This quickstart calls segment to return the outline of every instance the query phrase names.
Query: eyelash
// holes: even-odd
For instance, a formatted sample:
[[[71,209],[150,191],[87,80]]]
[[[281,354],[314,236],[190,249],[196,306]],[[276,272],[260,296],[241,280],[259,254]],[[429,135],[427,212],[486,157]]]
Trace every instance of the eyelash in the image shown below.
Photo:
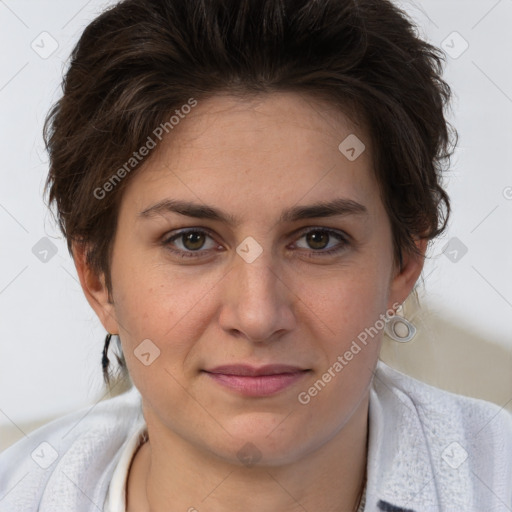
[[[349,244],[348,236],[340,232],[325,228],[313,228],[300,233],[299,239],[313,232],[327,233],[329,236],[333,236],[337,238],[341,241],[341,245],[327,250],[311,250],[311,253],[306,256],[312,258],[319,256],[330,256],[342,252]],[[209,250],[186,251],[174,249],[170,247],[170,243],[189,233],[195,233],[204,234],[212,238],[213,238],[209,232],[205,230],[197,228],[193,228],[183,230],[169,237],[166,237],[162,242],[166,249],[175,254],[183,258],[194,258],[201,257],[203,252],[204,253]]]

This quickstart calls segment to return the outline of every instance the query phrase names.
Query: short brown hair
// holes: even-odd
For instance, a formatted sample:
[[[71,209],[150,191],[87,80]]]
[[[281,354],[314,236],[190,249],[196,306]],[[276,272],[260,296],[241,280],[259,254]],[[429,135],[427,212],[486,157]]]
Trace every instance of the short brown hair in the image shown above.
[[[452,92],[441,76],[444,53],[421,39],[409,17],[388,0],[122,0],[88,24],[71,55],[71,60],[63,81],[63,95],[48,114],[44,128],[44,137],[50,158],[50,170],[46,184],[49,206],[56,202],[58,221],[72,255],[72,242],[84,244],[88,265],[104,276],[110,294],[112,287],[110,272],[112,246],[123,189],[141,166],[136,167],[99,199],[97,193],[148,139],[157,127],[169,122],[169,116],[192,99],[200,101],[219,93],[249,95],[283,91],[305,93],[361,114],[372,138],[374,171],[391,224],[396,257],[399,262],[403,251],[416,250],[415,238],[433,239],[445,229],[450,210],[449,199],[441,184],[442,173],[451,156],[450,134],[457,135],[444,116]]]

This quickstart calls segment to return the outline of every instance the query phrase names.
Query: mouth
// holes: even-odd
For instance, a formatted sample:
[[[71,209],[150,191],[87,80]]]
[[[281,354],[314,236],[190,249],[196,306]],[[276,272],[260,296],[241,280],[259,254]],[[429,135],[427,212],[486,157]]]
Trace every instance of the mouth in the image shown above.
[[[297,373],[303,371],[308,371],[296,366],[280,364],[274,364],[257,367],[244,364],[240,364],[238,365],[228,365],[218,366],[209,370],[203,370],[209,373],[240,376],[265,376],[282,374]]]
[[[291,386],[304,378],[311,370],[289,365],[268,365],[260,367],[255,367],[248,365],[225,365],[202,371],[215,382],[228,389],[242,395],[259,397],[273,395]]]

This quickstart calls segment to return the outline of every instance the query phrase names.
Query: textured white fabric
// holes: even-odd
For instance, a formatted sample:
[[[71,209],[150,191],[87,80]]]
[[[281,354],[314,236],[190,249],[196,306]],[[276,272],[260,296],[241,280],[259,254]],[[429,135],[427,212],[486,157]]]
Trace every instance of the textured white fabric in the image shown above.
[[[512,508],[512,415],[494,404],[449,393],[427,385],[397,371],[378,361],[370,393],[368,462],[365,512],[389,511],[440,512],[510,512]],[[0,454],[0,512],[103,512],[109,486],[117,466],[123,478],[112,487],[113,496],[123,496],[128,464],[118,466],[123,454],[125,462],[133,457],[137,435],[144,426],[139,393],[135,387],[124,394],[66,416],[40,428]]]
[[[379,361],[378,367],[372,386],[370,402],[370,418],[367,503],[371,505],[367,510],[375,511],[374,504],[383,501],[405,510],[424,512],[510,512],[512,508],[512,414],[494,404],[450,393],[425,384],[395,370]],[[380,510],[394,510],[384,507]]]

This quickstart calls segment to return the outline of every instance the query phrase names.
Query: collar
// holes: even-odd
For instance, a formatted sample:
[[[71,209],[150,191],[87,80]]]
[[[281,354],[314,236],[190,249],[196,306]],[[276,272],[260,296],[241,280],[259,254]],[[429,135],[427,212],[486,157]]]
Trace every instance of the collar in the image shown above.
[[[369,408],[369,430],[367,466],[367,510],[393,512],[439,512],[449,505],[452,510],[474,510],[477,504],[486,510],[493,504],[507,503],[511,493],[506,474],[510,474],[511,461],[504,452],[506,432],[510,435],[511,418],[507,419],[508,425],[501,423],[504,415],[499,418],[500,408],[493,404],[444,391],[401,373],[378,360],[375,369],[370,391]]]

